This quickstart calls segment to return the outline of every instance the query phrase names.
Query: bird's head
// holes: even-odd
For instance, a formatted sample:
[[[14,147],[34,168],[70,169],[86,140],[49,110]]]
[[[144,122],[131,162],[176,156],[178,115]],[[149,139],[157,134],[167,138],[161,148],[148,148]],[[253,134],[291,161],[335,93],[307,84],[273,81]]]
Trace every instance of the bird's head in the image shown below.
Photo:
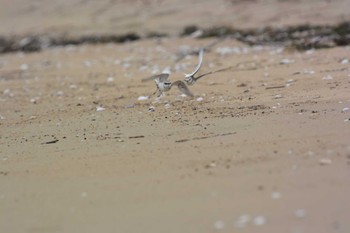
[[[186,76],[185,77],[184,81],[185,81],[187,85],[193,85],[196,81],[194,77],[190,75]]]

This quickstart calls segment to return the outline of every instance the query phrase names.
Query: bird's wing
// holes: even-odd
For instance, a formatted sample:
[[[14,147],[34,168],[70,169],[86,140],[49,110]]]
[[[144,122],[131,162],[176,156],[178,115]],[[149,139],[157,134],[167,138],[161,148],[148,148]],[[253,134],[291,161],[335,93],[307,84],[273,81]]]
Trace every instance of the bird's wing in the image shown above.
[[[159,77],[159,81],[162,82],[167,82],[168,80],[168,78],[170,74],[168,73],[162,73]]]
[[[203,61],[203,57],[204,49],[201,49],[199,52],[199,62],[197,66],[194,71],[190,74],[187,75],[189,76],[194,76],[199,70],[201,66]]]
[[[196,81],[201,78],[207,75],[208,75],[212,74],[226,71],[233,68],[233,66],[230,66],[222,69],[220,69],[213,71],[212,71],[202,74],[195,78]]]
[[[168,73],[161,73],[163,74],[154,75],[150,77],[144,78],[140,81],[145,82],[150,81],[158,78],[160,82],[164,82],[168,80],[166,79],[168,79],[169,75]]]
[[[207,75],[209,75],[214,73],[216,72],[211,72],[213,71],[202,74],[195,78],[196,81],[201,78]]]
[[[188,96],[192,97],[194,96],[190,90],[189,90],[187,86],[183,81],[179,80],[177,82],[176,80],[173,84],[172,82],[172,86],[176,85],[182,93]]]

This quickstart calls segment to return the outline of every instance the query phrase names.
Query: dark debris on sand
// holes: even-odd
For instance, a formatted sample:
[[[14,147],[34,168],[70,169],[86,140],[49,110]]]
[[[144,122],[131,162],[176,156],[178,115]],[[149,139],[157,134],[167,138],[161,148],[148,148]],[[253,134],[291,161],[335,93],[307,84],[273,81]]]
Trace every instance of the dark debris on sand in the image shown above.
[[[193,25],[185,28],[181,34],[183,36],[190,35],[199,30],[203,31],[200,38],[217,37],[230,37],[250,45],[259,45],[276,44],[295,48],[301,50],[324,48],[329,48],[337,46],[345,46],[350,44],[350,22],[343,22],[333,26],[325,25],[327,26],[322,26],[302,25],[276,28],[268,27],[256,29],[237,29],[225,26],[221,27],[214,27],[206,29],[202,29]]]
[[[50,47],[71,45],[90,44],[118,43],[121,43],[138,40],[142,37],[134,33],[130,33],[123,35],[91,35],[78,37],[60,36],[34,35],[22,36],[18,36],[0,37],[0,53],[6,53],[19,51],[28,52],[33,52],[40,51],[46,48]]]
[[[216,38],[226,37],[236,39],[249,45],[280,45],[295,48],[301,50],[305,50],[315,48],[329,48],[337,46],[345,46],[350,44],[350,22],[345,22],[332,26],[320,26],[304,25],[283,27],[275,28],[269,27],[254,29],[237,29],[225,26],[203,29],[193,25],[184,28],[179,36],[188,36],[200,30],[202,32],[199,38],[218,37]],[[6,53],[19,51],[26,52],[33,52],[40,51],[49,47],[86,44],[123,43],[148,38],[154,38],[167,37],[167,34],[158,32],[152,32],[144,36],[141,36],[135,33],[130,33],[122,35],[86,35],[79,37],[71,37],[63,35],[58,36],[40,35],[12,36],[0,36],[0,53]]]

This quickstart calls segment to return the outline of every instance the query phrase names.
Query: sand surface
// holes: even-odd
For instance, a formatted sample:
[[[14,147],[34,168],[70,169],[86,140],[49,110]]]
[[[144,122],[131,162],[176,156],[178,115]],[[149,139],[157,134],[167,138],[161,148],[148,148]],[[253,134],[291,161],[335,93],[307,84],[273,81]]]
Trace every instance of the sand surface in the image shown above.
[[[65,33],[71,35],[80,35],[98,33],[120,33],[135,32],[142,33],[161,32],[176,35],[186,26],[197,25],[206,28],[219,25],[231,26],[239,29],[272,26],[276,27],[288,25],[310,24],[319,25],[330,25],[350,20],[349,7],[349,0],[222,0],[101,0],[61,0],[57,1],[47,0],[0,0],[0,34],[57,33]]]
[[[0,232],[143,232],[289,232],[293,233],[314,232],[350,232],[350,109],[350,47],[341,47],[321,50],[297,51],[272,46],[250,47],[228,38],[204,54],[204,62],[200,73],[231,67],[222,72],[205,77],[190,88],[195,98],[182,97],[175,87],[159,100],[151,94],[156,90],[153,82],[140,82],[144,78],[167,67],[172,70],[171,81],[183,79],[183,73],[192,71],[197,63],[197,56],[191,55],[177,62],[175,55],[181,50],[203,46],[210,43],[212,39],[164,38],[117,44],[70,46],[51,48],[38,53],[12,53],[0,55]],[[314,1],[318,4],[327,4],[327,1]],[[139,100],[140,96],[148,96],[147,100]],[[155,111],[149,111],[151,105]]]

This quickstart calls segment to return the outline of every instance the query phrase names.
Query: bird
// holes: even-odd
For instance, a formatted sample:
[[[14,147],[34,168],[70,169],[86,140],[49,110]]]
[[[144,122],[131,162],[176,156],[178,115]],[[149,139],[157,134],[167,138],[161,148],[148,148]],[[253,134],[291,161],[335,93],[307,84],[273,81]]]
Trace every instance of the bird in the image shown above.
[[[196,77],[195,76],[199,70],[202,64],[203,60],[204,49],[201,49],[199,52],[199,60],[198,64],[195,69],[192,73],[188,74],[184,73],[185,77],[184,81],[188,84],[186,85],[192,85],[196,83],[199,79],[207,75],[212,74],[217,72],[218,71],[213,71],[202,74]]]
[[[194,77],[199,70],[202,64],[203,60],[203,55],[204,51],[202,48],[199,52],[199,60],[198,64],[193,72],[188,74],[184,73],[185,77],[184,81],[189,85],[193,85],[198,79],[198,77]],[[201,75],[200,77],[202,77]]]
[[[195,76],[199,70],[202,64],[203,60],[204,49],[202,47],[199,52],[199,60],[198,64],[195,69],[192,73],[188,74],[184,73],[185,77],[184,81],[185,81],[187,85],[192,85],[196,83],[199,79],[205,76],[216,73],[226,71],[233,68],[233,66],[225,67],[227,68],[220,69],[213,71],[208,72],[200,75],[196,77]]]
[[[156,84],[157,90],[152,94],[156,94],[159,90],[160,94],[159,93],[158,97],[164,94],[162,93],[165,92],[170,91],[173,86],[177,86],[180,91],[187,96],[192,97],[194,96],[187,86],[183,81],[179,80],[174,82],[170,82],[168,79],[170,74],[168,73],[162,73],[157,75],[156,75],[143,79],[142,78],[142,82],[151,81],[149,80],[154,80]]]

